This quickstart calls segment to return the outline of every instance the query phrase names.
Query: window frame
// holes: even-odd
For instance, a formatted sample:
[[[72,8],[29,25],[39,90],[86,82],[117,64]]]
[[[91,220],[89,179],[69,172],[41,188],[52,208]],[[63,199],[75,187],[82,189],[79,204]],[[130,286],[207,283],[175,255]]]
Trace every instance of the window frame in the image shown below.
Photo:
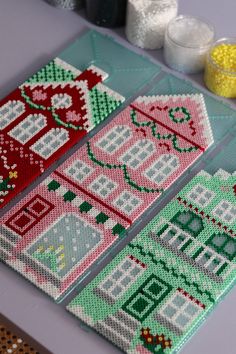
[[[110,297],[113,301],[117,301],[132,285],[143,273],[145,271],[146,267],[145,265],[135,258],[129,255],[127,255],[112,271],[112,272],[107,275],[98,286],[99,291],[100,290]],[[119,294],[114,295],[113,293],[114,289],[118,286],[122,289],[119,293]],[[125,285],[121,283],[126,277],[129,277],[131,281],[129,282]],[[130,266],[126,271],[122,267],[126,264],[124,263],[129,262]],[[112,285],[108,289],[104,287],[104,283],[105,284],[110,281]],[[121,272],[122,274],[120,277],[115,279],[114,276],[117,272]],[[136,268],[139,272],[135,275],[131,275],[131,272],[135,270]]]
[[[4,105],[0,107],[0,113],[2,116],[1,118],[0,131],[3,130],[9,125],[22,115],[25,111],[25,105],[22,101],[18,100],[9,100],[9,101],[4,104]],[[5,114],[1,112],[5,110],[3,109],[7,109],[8,110],[7,114],[5,111]],[[16,110],[19,110],[19,107],[21,107],[21,112],[18,112],[17,114]],[[9,115],[12,115],[14,112],[14,116],[13,118],[9,118]],[[5,123],[2,122],[6,121],[5,122]]]
[[[184,295],[182,289],[178,289],[178,290],[174,292],[170,298],[169,298],[158,312],[161,316],[163,316],[166,320],[170,322],[182,331],[185,331],[187,327],[188,328],[204,309],[202,306],[197,304],[195,300],[191,300],[190,295]],[[197,310],[194,315],[191,316],[191,315],[185,312],[186,309],[189,305],[190,303],[194,308],[198,309]],[[186,324],[185,325],[181,325],[180,323],[176,321],[181,315],[185,316],[188,320]],[[165,312],[165,311],[168,307],[172,308],[175,310],[175,314],[173,316],[169,317]],[[174,302],[179,296],[184,302],[179,308]]]
[[[101,197],[102,198],[107,198],[117,189],[118,185],[115,181],[103,174],[101,174],[95,178],[89,185],[88,188],[95,194]],[[108,184],[112,184],[113,186],[111,190],[107,187]],[[101,192],[101,190],[105,190],[106,192],[104,196]],[[101,183],[100,181],[101,179],[105,179],[105,183]],[[95,186],[96,184],[96,188]]]
[[[142,204],[142,200],[140,199],[134,194],[126,190],[123,191],[123,192],[119,194],[113,202],[113,205],[117,208],[123,212],[127,215],[130,215],[136,211],[138,207]],[[131,205],[131,208],[133,204],[129,202],[128,202],[124,204],[124,200],[123,196],[126,195],[124,194],[129,195],[129,200],[132,198],[133,201],[135,199],[137,202],[137,204],[133,207],[131,211],[128,212],[124,206],[125,205],[126,207]],[[119,205],[119,201],[122,201],[122,205]]]
[[[65,174],[73,179],[78,182],[82,182],[94,172],[94,168],[89,165],[82,160],[77,159],[65,169]],[[70,169],[74,169],[75,171],[75,173],[70,173]],[[82,178],[78,178],[78,174],[82,174]],[[81,165],[80,167],[75,166],[78,164],[82,164]],[[84,172],[84,169],[88,169],[88,171]]]
[[[49,158],[63,146],[69,141],[69,133],[66,129],[62,128],[51,128],[48,132],[38,139],[30,148],[32,151],[41,157],[46,160]],[[56,142],[56,143],[60,142],[59,143],[56,147],[51,148],[51,145]],[[44,152],[46,148],[49,149],[50,147],[50,153],[46,154]],[[45,143],[45,139],[50,139],[50,143]],[[38,150],[37,147],[40,143],[42,147],[41,146]],[[59,134],[55,134],[58,130]],[[65,136],[66,134],[66,138],[65,140]]]
[[[192,187],[191,191],[187,194],[187,198],[199,206],[203,208],[209,205],[217,194],[212,191],[199,183]],[[206,199],[204,203],[200,203],[200,199],[202,198]],[[208,193],[210,194],[210,197],[206,197],[207,192]],[[201,192],[197,191],[200,187],[202,190]],[[193,195],[196,195],[196,197],[193,197]]]
[[[111,155],[118,151],[132,136],[132,132],[131,128],[127,125],[115,125],[104,135],[97,141],[95,145],[104,152],[110,155]],[[107,149],[112,146],[115,148],[110,151]],[[122,132],[117,132],[117,130],[121,129],[122,127]],[[118,143],[117,140],[119,139],[123,140],[122,141]],[[113,134],[115,134],[115,136],[109,137],[109,136]],[[107,142],[104,147],[103,145],[106,140]],[[128,136],[124,136],[127,135],[128,133]]]
[[[17,141],[24,145],[28,142],[39,133],[46,127],[47,127],[47,117],[41,113],[37,114],[30,114],[23,120],[11,130],[8,133],[9,137],[10,136]],[[28,137],[24,140],[22,139],[22,135],[24,134],[27,133]],[[35,132],[31,133],[28,131],[34,127],[36,129]],[[28,122],[28,127],[23,127],[23,125],[27,124]],[[40,122],[44,122],[43,123],[40,128],[40,125],[39,127]],[[35,119],[39,119],[39,122],[35,121],[37,120]],[[33,124],[34,122],[38,124],[37,125]],[[20,133],[17,132],[17,130],[20,130]]]
[[[137,169],[144,163],[155,153],[156,149],[154,143],[149,139],[138,139],[128,150],[127,149],[121,157],[120,155],[119,161],[130,168],[135,170]],[[143,158],[139,155],[143,153],[147,155]],[[134,160],[138,161],[136,165],[131,165],[136,161]],[[139,150],[137,151],[139,152],[134,152],[135,149]],[[147,151],[148,149],[152,149],[152,151]],[[127,161],[126,159],[129,155],[129,159]],[[146,142],[145,144],[143,143]],[[141,145],[144,144],[143,146]],[[146,149],[145,147],[146,144]]]
[[[173,154],[163,154],[158,157],[152,164],[152,165],[147,168],[144,172],[143,175],[149,180],[154,183],[158,185],[161,185],[166,182],[167,179],[178,169],[180,165],[180,161],[178,156],[172,153]],[[177,163],[176,167],[168,166],[174,161],[178,162]],[[168,173],[164,174],[163,170],[167,168],[171,169]],[[168,156],[172,157],[171,158],[171,159],[167,161],[163,161],[163,159]],[[161,176],[161,180],[157,181],[157,176]],[[155,171],[154,172],[153,176],[150,176],[151,171]],[[157,164],[162,164],[162,166],[157,168]]]
[[[221,200],[215,207],[212,211],[212,214],[216,217],[222,221],[227,224],[233,224],[236,218],[236,206],[228,201],[229,200]],[[231,220],[230,221],[226,219],[225,218],[226,215],[230,215],[231,216]],[[229,209],[234,209],[235,211],[235,215],[228,210]],[[221,211],[221,215],[220,215],[215,211],[219,210]],[[227,205],[227,207],[223,206],[223,203],[226,203]]]

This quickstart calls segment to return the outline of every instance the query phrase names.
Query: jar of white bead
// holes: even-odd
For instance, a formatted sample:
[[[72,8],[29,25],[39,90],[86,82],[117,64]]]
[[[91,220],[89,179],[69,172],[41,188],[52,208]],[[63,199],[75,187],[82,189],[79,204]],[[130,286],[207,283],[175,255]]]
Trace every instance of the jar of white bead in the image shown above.
[[[203,19],[185,15],[180,15],[169,22],[165,33],[164,54],[165,60],[168,66],[178,71],[186,73],[197,73],[203,70],[205,65],[206,56],[214,40],[214,27]]]
[[[178,0],[128,0],[127,12],[126,27],[126,35],[128,40],[133,44],[139,47],[147,49],[157,49],[162,47],[164,42],[164,36],[167,25],[171,19],[172,19],[177,15],[178,5]]]

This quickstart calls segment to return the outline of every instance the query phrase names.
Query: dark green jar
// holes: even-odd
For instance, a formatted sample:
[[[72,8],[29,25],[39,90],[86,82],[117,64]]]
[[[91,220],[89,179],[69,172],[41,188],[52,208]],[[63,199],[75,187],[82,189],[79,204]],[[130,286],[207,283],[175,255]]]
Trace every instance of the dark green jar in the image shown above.
[[[86,11],[88,19],[95,24],[99,26],[108,27],[116,27],[121,26],[125,24],[127,0],[86,0]]]

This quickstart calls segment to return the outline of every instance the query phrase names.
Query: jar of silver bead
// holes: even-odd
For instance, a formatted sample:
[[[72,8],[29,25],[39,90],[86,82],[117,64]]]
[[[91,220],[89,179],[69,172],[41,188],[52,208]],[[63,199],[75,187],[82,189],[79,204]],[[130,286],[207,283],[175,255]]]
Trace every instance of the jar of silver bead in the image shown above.
[[[157,49],[163,46],[165,30],[169,21],[177,15],[178,5],[177,0],[128,0],[126,26],[126,35],[128,40],[133,44],[139,47],[147,49]]]

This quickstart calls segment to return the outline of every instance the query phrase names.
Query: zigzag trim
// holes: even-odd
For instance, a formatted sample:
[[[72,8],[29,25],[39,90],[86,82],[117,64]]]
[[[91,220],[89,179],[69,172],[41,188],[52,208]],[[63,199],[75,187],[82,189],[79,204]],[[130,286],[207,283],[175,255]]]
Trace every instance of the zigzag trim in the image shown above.
[[[206,295],[207,295],[209,299],[213,304],[215,301],[212,294],[208,291],[207,290],[203,291],[200,288],[199,284],[198,284],[195,282],[190,283],[185,275],[179,273],[173,268],[172,267],[168,268],[165,262],[162,260],[161,259],[157,261],[154,254],[149,251],[150,252],[145,252],[143,248],[139,245],[135,245],[131,243],[127,245],[133,249],[138,249],[141,255],[145,257],[145,256],[149,256],[147,257],[151,258],[152,262],[156,265],[160,264],[166,272],[170,273],[177,279],[181,277],[184,281],[185,284],[190,287],[193,286],[194,286],[197,292],[201,295],[205,294]]]
[[[218,227],[219,229],[227,234],[232,237],[236,237],[236,235],[233,230],[228,228],[227,226],[222,224],[221,222],[217,222],[217,220],[204,212],[205,211],[201,210],[185,200],[179,196],[176,198],[179,204],[184,206],[187,210],[189,208],[192,212],[199,216],[203,219],[207,219],[207,220],[212,222],[214,226]]]
[[[136,184],[137,183],[133,181],[129,175],[127,168],[125,164],[118,165],[114,164],[109,164],[97,159],[92,151],[91,146],[89,142],[87,142],[87,153],[90,160],[101,167],[111,169],[120,169],[123,173],[125,181],[132,187],[136,189],[141,192],[152,193],[160,193],[164,191],[162,188],[152,189],[154,188],[148,188],[144,186],[140,186]]]
[[[44,182],[50,192],[54,192],[63,198],[65,202],[71,202],[71,204],[79,209],[80,213],[85,213],[93,217],[96,223],[104,225],[105,229],[109,229],[112,231],[113,235],[117,235],[121,236],[125,229],[125,227],[121,225],[107,215],[103,212],[97,209],[85,200],[75,194],[75,193],[64,187],[58,182],[50,177],[48,177]]]

